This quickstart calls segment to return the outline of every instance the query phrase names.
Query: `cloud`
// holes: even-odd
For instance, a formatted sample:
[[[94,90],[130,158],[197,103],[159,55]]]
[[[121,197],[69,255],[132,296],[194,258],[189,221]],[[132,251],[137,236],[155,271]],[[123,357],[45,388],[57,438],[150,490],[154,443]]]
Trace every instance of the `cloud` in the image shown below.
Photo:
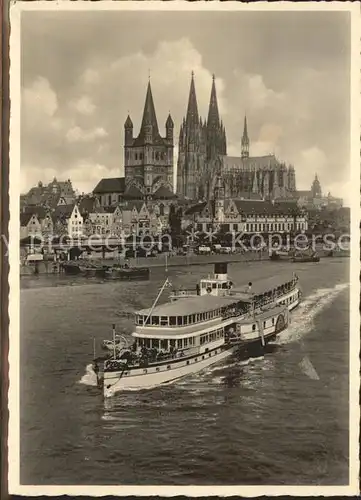
[[[74,108],[75,110],[81,114],[85,115],[89,115],[93,114],[96,108],[95,106],[89,97],[85,95],[70,103],[70,106]]]
[[[23,74],[21,155],[27,189],[41,178],[45,183],[55,176],[65,179],[70,174],[84,187],[104,176],[123,175],[123,158],[124,122],[129,110],[134,126],[134,135],[139,133],[149,72],[160,132],[164,134],[165,121],[170,110],[175,124],[175,146],[178,141],[180,123],[186,113],[191,71],[194,71],[199,112],[202,117],[207,117],[212,78],[215,72],[219,108],[226,129],[228,155],[240,156],[244,114],[247,114],[251,156],[274,153],[282,160],[295,165],[298,188],[308,189],[317,170],[324,192],[331,186],[346,185],[349,175],[349,129],[348,26],[346,18],[327,17],[299,13],[288,22],[284,13],[271,15],[252,13],[214,15],[177,13],[177,17],[170,13],[119,13],[87,14],[87,22],[76,21],[73,16],[38,13],[31,18],[24,15]],[[94,31],[99,34],[95,44]],[[132,36],[136,26],[137,37]],[[88,172],[93,167],[95,174]]]
[[[84,130],[77,126],[69,129],[66,135],[66,139],[70,142],[87,142],[91,141],[95,139],[106,137],[108,135],[104,128],[100,127],[94,129],[88,130]]]
[[[24,108],[30,114],[35,114],[35,118],[39,115],[44,115],[50,117],[54,116],[54,115],[58,109],[58,104],[57,95],[51,87],[49,81],[45,78],[39,75],[29,88],[25,88],[22,96]]]

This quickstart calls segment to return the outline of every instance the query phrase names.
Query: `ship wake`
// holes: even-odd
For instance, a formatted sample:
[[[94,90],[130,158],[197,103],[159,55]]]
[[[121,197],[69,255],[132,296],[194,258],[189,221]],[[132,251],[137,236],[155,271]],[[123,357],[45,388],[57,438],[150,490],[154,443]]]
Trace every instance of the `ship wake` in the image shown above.
[[[290,316],[290,323],[287,329],[278,336],[277,340],[273,341],[272,344],[281,345],[300,340],[312,330],[314,325],[314,321],[317,315],[321,313],[324,309],[334,301],[338,295],[348,287],[348,283],[344,283],[342,284],[338,284],[332,288],[320,288],[303,300],[299,306]]]
[[[89,386],[97,386],[97,378],[95,373],[92,368],[92,364],[88,364],[85,369],[85,373],[82,377],[78,382],[78,383]]]

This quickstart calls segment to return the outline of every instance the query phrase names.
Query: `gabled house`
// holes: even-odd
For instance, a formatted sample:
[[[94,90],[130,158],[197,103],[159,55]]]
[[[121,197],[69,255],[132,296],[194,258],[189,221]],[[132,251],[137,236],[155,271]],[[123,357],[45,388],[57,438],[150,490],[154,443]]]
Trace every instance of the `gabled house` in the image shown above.
[[[54,222],[57,229],[58,235],[65,234],[71,237],[78,237],[83,235],[83,218],[81,215],[77,204],[73,204],[69,205],[60,205],[55,209],[54,216]]]
[[[28,236],[41,238],[42,234],[42,230],[40,222],[36,214],[34,213],[20,213],[20,240],[29,237]]]

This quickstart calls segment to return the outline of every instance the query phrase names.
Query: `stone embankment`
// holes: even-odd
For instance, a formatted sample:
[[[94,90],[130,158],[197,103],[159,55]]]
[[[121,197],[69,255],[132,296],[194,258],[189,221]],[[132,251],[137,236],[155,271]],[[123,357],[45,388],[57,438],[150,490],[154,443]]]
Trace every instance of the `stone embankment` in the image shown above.
[[[172,255],[160,254],[154,257],[140,257],[127,260],[132,266],[139,267],[147,267],[151,268],[162,267],[175,267],[205,265],[211,265],[220,262],[227,262],[231,263],[238,262],[251,262],[264,261],[269,259],[269,255],[268,251],[250,251],[243,253],[200,255],[191,254],[183,256],[179,255]],[[20,267],[20,276],[27,276],[36,274],[41,275],[52,275],[62,273],[60,262],[41,261],[36,264],[22,264]],[[108,265],[124,262],[124,259],[118,259],[110,258],[108,259],[96,259],[97,263]],[[327,252],[318,250],[317,254],[321,257],[327,257]],[[288,260],[287,257],[278,262],[280,262]],[[338,256],[343,256],[341,252]]]
[[[188,255],[184,256],[176,255],[169,256],[165,254],[160,254],[154,257],[141,257],[128,259],[129,264],[136,267],[147,267],[151,268],[160,267],[175,267],[201,265],[213,264],[219,262],[251,262],[269,259],[268,252],[250,252],[244,254],[238,253],[228,255],[224,254],[200,255]],[[22,264],[20,267],[20,276],[27,276],[36,274],[41,275],[45,275],[60,274],[62,270],[59,262],[41,261],[34,264]],[[117,259],[112,258],[108,259],[97,259],[97,263],[108,265],[116,263],[124,262],[124,259]]]

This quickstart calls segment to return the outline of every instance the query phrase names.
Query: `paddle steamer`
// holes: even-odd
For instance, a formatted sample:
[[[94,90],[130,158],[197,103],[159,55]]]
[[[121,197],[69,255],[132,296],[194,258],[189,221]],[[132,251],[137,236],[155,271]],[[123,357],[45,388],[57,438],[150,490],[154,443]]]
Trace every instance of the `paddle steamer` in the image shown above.
[[[262,348],[289,325],[289,312],[299,304],[301,294],[297,276],[275,276],[237,289],[227,275],[227,263],[215,264],[214,274],[200,281],[195,289],[172,291],[169,302],[162,305],[157,305],[160,296],[166,287],[170,285],[168,278],[164,283],[152,307],[135,313],[135,329],[132,334],[133,342],[131,346],[115,342],[115,330],[113,326],[113,356],[105,361],[102,370],[96,361],[93,366],[106,398],[119,391],[149,388],[172,382],[177,379],[199,371],[226,358],[236,351],[250,345],[258,345]]]

